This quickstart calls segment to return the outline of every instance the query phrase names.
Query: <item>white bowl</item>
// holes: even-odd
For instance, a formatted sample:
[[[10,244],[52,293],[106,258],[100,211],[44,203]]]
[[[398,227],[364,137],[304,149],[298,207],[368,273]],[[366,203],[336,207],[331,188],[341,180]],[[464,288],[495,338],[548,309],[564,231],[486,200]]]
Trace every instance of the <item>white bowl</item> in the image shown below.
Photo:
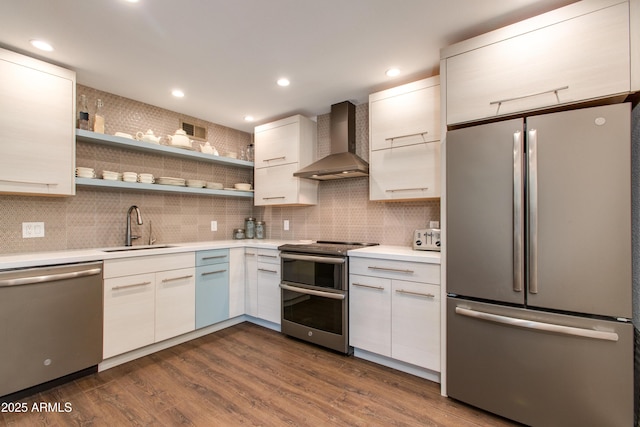
[[[211,189],[223,189],[223,187],[224,187],[222,183],[212,182],[207,182],[206,184],[206,188]]]
[[[246,191],[250,191],[251,189],[251,184],[245,183],[236,183],[234,186],[236,190]]]

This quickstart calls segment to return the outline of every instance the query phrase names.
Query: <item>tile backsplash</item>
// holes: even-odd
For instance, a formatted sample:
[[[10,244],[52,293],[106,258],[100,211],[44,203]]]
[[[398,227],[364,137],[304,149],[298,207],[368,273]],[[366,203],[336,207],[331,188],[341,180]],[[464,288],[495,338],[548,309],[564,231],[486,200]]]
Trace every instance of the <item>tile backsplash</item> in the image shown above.
[[[177,194],[148,193],[78,187],[76,196],[61,198],[30,196],[0,195],[0,254],[118,246],[124,243],[126,212],[130,205],[137,205],[142,213],[144,225],[133,225],[133,233],[142,237],[133,244],[147,244],[151,235],[159,243],[171,243],[230,239],[234,228],[243,227],[244,217],[253,216],[266,222],[267,238],[284,239],[325,239],[375,242],[393,245],[410,245],[414,228],[424,228],[430,220],[440,220],[440,202],[433,201],[381,203],[368,201],[368,178],[355,178],[319,183],[319,205],[307,207],[254,207],[251,200]],[[208,140],[222,155],[230,151],[240,152],[251,140],[250,134],[83,86],[78,84],[77,95],[86,94],[91,108],[99,97],[104,103],[105,133],[125,132],[130,134],[151,129],[158,137],[173,134],[180,126],[181,119],[207,129]],[[237,182],[252,182],[253,174],[251,170],[118,149],[78,141],[76,148],[76,166],[93,167],[99,175],[104,170],[146,172],[159,176],[168,176],[219,182],[229,186]],[[357,152],[364,159],[368,159],[368,104],[361,104],[356,108]],[[318,157],[329,154],[329,133],[330,115],[318,116]],[[22,222],[45,222],[45,238],[22,239]],[[212,220],[217,221],[218,231],[212,232],[210,226]],[[289,230],[284,230],[284,220],[289,220]]]

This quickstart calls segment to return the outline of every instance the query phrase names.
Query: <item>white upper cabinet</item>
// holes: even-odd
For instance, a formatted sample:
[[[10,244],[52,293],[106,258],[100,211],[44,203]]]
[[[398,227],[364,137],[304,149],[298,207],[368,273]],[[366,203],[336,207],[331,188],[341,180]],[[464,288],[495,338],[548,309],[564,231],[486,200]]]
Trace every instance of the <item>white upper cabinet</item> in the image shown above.
[[[6,50],[0,49],[0,193],[11,193],[33,195],[53,195],[62,196],[75,194],[75,72]]]
[[[446,121],[450,125],[470,122],[610,97],[623,96],[631,91],[630,48],[630,22],[629,3],[618,0],[586,0],[466,41],[442,50],[441,71],[446,78]]]
[[[440,197],[440,77],[436,76],[369,95],[370,131],[370,150],[369,154],[370,166],[370,200],[389,201],[436,198]]]
[[[301,115],[297,115],[260,126],[255,127],[255,153],[254,202],[256,206],[277,205],[317,205],[317,192],[318,182],[316,181],[293,177],[293,173],[315,161],[317,150],[317,127],[315,122]]]
[[[369,95],[370,135],[370,147],[372,151],[400,146],[440,140],[440,76],[436,76],[386,90]]]

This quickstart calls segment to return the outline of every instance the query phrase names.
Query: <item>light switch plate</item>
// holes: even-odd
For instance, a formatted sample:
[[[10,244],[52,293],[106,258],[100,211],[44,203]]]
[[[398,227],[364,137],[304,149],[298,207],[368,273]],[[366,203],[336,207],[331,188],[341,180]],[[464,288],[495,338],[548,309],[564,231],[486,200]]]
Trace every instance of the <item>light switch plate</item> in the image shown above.
[[[45,237],[45,227],[44,222],[22,222],[22,234],[23,238],[30,238]]]
[[[284,230],[284,231],[288,231],[289,229],[289,220],[284,220],[283,226]]]
[[[217,221],[211,221],[211,231],[217,231]]]

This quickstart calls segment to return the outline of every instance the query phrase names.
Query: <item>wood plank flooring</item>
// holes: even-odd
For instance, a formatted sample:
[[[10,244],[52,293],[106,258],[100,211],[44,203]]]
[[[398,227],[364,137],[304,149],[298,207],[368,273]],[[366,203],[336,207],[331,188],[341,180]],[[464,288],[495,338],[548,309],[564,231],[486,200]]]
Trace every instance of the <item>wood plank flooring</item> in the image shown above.
[[[24,413],[0,413],[0,424],[11,426],[108,426],[113,427],[134,425],[155,426],[476,426],[504,427],[517,425],[506,420],[440,396],[438,384],[353,357],[346,357],[249,323],[238,325],[99,373],[78,379],[20,401],[27,404],[28,410]],[[39,409],[42,402],[50,407],[41,412],[33,410],[33,404]]]

